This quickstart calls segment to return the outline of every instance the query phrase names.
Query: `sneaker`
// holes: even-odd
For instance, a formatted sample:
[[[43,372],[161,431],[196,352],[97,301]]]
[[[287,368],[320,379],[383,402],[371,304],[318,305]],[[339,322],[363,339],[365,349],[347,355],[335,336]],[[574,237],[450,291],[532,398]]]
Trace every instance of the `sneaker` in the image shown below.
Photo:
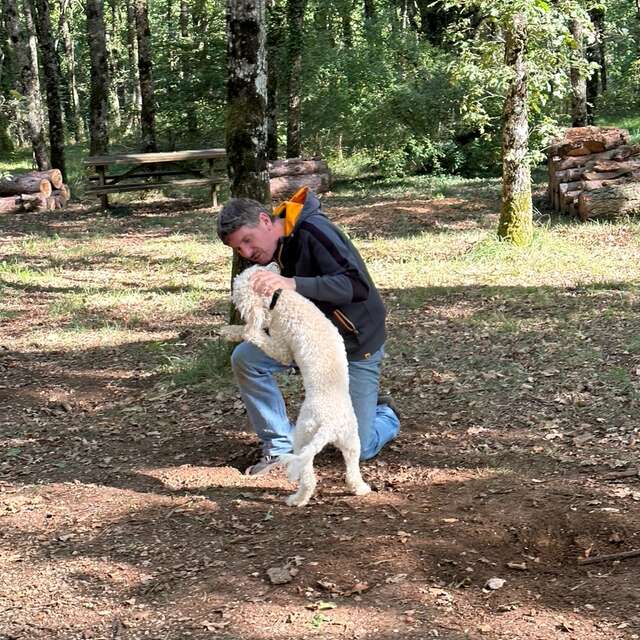
[[[250,476],[260,476],[265,475],[277,466],[282,464],[277,456],[265,455],[257,463],[250,466],[245,470],[244,474]]]
[[[395,414],[399,421],[401,417],[399,412],[390,395],[383,395],[378,397],[377,404],[380,405],[387,405]]]

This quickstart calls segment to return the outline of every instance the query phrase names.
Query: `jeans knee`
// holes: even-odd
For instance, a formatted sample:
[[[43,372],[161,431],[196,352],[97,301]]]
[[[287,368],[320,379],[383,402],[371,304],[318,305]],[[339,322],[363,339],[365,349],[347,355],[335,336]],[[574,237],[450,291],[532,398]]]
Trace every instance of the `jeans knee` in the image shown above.
[[[242,344],[237,345],[233,351],[231,357],[231,366],[233,374],[236,378],[245,376],[248,372],[248,363],[246,357],[245,349],[243,349],[243,342]]]

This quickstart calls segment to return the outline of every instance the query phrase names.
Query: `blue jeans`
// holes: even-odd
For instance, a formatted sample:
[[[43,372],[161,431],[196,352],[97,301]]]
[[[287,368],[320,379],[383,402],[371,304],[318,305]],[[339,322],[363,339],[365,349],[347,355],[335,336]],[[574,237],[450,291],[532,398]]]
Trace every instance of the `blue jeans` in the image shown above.
[[[253,344],[243,342],[235,348],[231,358],[233,371],[252,427],[262,442],[264,455],[276,456],[291,452],[293,447],[292,435],[294,427],[289,420],[283,397],[273,375],[290,368],[269,357]],[[384,445],[397,436],[400,427],[398,417],[388,405],[377,405],[380,371],[384,350],[383,346],[368,359],[349,362],[349,390],[357,420],[361,446],[361,459],[365,460],[376,456]]]

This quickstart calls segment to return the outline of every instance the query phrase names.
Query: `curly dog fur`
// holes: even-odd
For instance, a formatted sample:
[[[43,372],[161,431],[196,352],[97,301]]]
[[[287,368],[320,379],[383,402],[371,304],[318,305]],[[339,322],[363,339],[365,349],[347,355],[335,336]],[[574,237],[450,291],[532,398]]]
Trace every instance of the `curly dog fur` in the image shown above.
[[[300,369],[305,390],[305,396],[294,431],[294,453],[282,456],[291,481],[299,481],[299,490],[287,498],[287,504],[300,507],[306,505],[315,491],[316,479],[313,467],[313,458],[330,442],[342,451],[346,466],[346,482],[349,490],[359,496],[370,492],[370,487],[363,481],[359,467],[360,445],[356,418],[349,393],[348,363],[344,343],[337,329],[313,303],[294,291],[282,290],[273,309],[269,309],[272,296],[264,297],[254,291],[249,278],[258,270],[266,268],[278,272],[277,266],[272,264],[267,267],[255,266],[249,268],[234,278],[232,298],[245,323],[242,339],[254,344],[266,354],[284,364],[296,363]]]

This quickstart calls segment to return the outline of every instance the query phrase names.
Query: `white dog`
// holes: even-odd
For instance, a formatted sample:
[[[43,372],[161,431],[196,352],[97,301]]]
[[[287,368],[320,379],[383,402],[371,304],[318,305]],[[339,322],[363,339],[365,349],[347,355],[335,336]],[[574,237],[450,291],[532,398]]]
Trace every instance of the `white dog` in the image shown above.
[[[305,390],[305,398],[301,407],[294,434],[294,453],[281,456],[287,468],[290,480],[299,482],[299,490],[287,498],[287,505],[301,507],[308,503],[316,487],[313,459],[329,442],[342,451],[346,466],[346,484],[355,495],[365,495],[371,488],[363,481],[359,467],[360,445],[356,418],[349,393],[348,365],[344,343],[337,329],[313,303],[292,290],[282,290],[273,306],[271,296],[263,297],[254,290],[249,278],[260,269],[268,269],[279,273],[278,266],[273,263],[267,267],[252,266],[234,278],[232,298],[245,324],[241,338],[254,344],[269,356],[284,364],[296,363],[300,369]]]

